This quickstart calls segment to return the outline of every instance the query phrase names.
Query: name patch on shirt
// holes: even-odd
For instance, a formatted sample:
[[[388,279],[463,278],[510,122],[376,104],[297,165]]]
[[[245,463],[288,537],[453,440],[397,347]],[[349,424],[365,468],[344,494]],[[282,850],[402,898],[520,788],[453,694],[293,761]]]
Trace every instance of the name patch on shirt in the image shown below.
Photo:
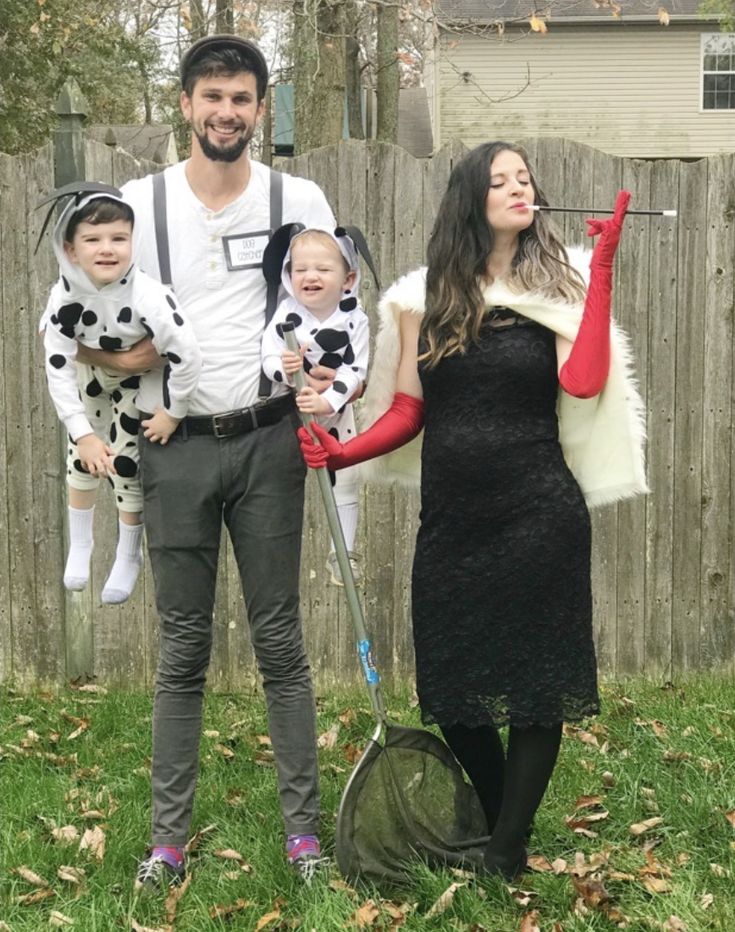
[[[240,234],[236,234],[222,237],[224,252],[228,271],[252,269],[261,267],[264,250],[269,240],[271,233],[270,229]]]

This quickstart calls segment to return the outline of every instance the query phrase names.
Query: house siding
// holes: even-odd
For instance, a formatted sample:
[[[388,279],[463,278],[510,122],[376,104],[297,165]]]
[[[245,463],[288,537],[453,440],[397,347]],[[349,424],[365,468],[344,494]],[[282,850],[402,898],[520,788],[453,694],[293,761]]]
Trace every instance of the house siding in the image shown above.
[[[712,25],[685,24],[666,27],[617,23],[588,27],[551,25],[547,35],[524,35],[509,29],[503,39],[443,34],[437,56],[439,125],[435,134],[436,147],[456,136],[471,146],[492,137],[511,139],[538,136],[564,136],[621,157],[701,157],[735,150],[735,111],[701,111],[701,33],[717,31]],[[520,92],[530,71],[531,84]]]

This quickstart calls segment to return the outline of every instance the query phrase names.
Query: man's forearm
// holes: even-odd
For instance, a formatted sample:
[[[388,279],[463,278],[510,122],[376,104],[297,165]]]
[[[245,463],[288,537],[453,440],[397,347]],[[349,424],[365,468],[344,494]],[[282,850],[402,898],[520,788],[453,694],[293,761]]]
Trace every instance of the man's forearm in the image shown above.
[[[89,365],[98,366],[122,374],[130,374],[135,371],[126,366],[125,353],[120,353],[91,348],[80,343],[77,350],[77,358],[79,361]]]

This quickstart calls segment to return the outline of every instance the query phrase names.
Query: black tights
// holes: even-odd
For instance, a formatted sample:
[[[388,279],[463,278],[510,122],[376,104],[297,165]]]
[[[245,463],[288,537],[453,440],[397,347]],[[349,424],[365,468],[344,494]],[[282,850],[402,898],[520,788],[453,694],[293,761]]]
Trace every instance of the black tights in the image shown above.
[[[560,723],[549,727],[534,725],[528,727],[510,726],[506,758],[498,730],[490,725],[471,728],[458,724],[441,729],[446,741],[474,785],[485,813],[492,838],[486,851],[486,859],[512,862],[520,857],[534,815],[543,797],[555,765],[560,743],[562,727]]]

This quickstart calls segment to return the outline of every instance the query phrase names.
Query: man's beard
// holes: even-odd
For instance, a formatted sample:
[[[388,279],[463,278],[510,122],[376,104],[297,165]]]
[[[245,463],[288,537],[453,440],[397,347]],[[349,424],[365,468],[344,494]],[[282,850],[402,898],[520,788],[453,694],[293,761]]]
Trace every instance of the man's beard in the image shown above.
[[[213,144],[207,137],[206,128],[203,134],[194,129],[194,133],[199,143],[201,149],[204,155],[211,160],[231,163],[238,160],[247,147],[253,135],[253,128],[245,128],[245,130],[235,143],[225,147],[220,147]]]

